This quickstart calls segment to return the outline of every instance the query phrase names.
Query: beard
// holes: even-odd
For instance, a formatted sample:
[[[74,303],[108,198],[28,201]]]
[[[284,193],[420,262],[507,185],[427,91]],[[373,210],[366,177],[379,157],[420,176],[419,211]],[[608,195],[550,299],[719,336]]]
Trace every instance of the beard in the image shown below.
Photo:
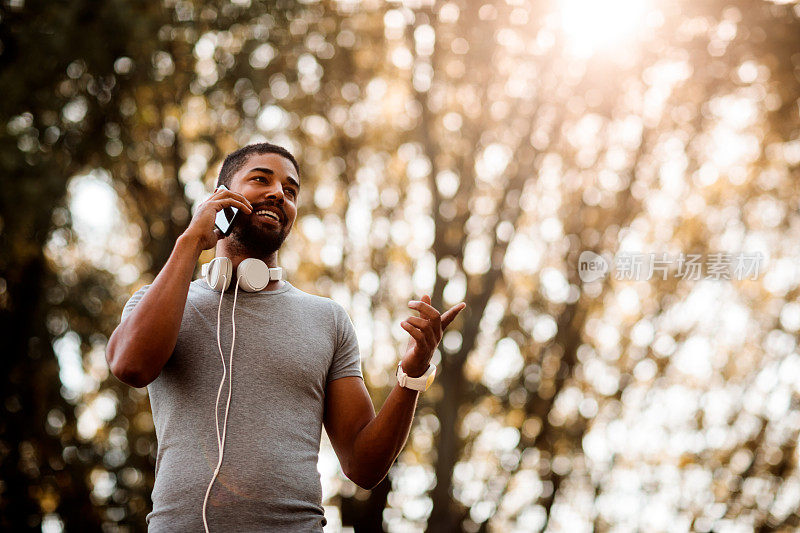
[[[285,224],[281,224],[280,228],[267,227],[257,219],[257,215],[253,214],[246,217],[242,217],[238,224],[235,224],[230,236],[235,243],[245,251],[248,256],[256,258],[267,258],[278,250],[288,235],[288,230]]]

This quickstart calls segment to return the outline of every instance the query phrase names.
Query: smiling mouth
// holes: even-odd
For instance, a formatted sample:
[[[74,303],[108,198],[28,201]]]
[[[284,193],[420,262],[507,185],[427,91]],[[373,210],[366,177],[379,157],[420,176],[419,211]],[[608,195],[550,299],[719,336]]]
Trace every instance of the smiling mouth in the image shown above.
[[[261,217],[266,218],[276,223],[280,223],[281,221],[279,216],[275,212],[267,210],[260,210],[255,212],[256,215]]]

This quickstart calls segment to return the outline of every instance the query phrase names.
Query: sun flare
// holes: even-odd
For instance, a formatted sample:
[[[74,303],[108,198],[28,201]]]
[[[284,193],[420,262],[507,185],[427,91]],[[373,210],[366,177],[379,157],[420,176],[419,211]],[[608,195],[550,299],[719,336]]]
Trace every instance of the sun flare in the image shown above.
[[[630,42],[644,25],[650,2],[646,0],[560,0],[560,10],[562,26],[570,51],[579,57],[589,57],[598,52],[611,51]]]

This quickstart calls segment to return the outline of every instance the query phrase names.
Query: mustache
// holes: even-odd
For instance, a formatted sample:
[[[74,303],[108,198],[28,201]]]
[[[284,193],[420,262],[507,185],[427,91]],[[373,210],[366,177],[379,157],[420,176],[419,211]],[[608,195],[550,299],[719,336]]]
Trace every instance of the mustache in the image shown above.
[[[274,208],[276,210],[280,213],[281,222],[285,222],[288,218],[286,214],[282,205],[276,202],[272,201],[273,202],[265,202],[257,204],[252,204],[253,208],[252,214],[261,209],[265,209],[268,207]]]

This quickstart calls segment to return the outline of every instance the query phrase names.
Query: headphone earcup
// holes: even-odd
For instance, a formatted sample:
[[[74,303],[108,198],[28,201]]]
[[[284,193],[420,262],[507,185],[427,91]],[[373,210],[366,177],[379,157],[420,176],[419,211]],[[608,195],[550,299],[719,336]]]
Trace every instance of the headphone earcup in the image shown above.
[[[270,281],[270,274],[269,269],[263,261],[253,258],[247,258],[242,261],[237,268],[237,278],[239,287],[248,292],[258,292],[264,289]]]
[[[230,259],[226,257],[219,257],[214,259],[210,262],[204,265],[202,271],[204,279],[211,289],[223,292],[230,286],[232,275],[232,263]]]

